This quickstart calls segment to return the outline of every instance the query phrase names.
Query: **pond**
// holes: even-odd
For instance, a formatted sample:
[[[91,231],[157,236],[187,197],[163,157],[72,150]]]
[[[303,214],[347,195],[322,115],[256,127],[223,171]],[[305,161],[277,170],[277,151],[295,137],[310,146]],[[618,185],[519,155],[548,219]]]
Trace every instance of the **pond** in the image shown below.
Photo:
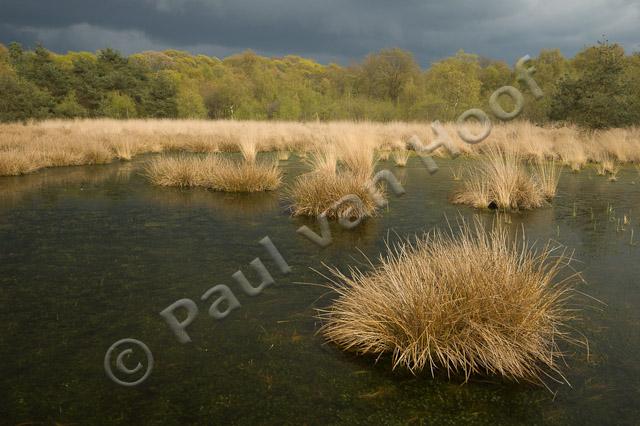
[[[323,342],[314,310],[328,305],[333,296],[323,285],[323,265],[366,265],[363,254],[373,258],[385,251],[385,241],[422,232],[477,213],[490,220],[495,214],[448,203],[455,185],[451,171],[470,159],[438,160],[440,171],[431,177],[416,157],[403,170],[382,162],[402,180],[407,193],[400,197],[390,196],[388,207],[351,231],[332,224],[333,243],[323,249],[295,232],[302,224],[318,229],[314,220],[290,217],[282,191],[263,194],[225,194],[196,189],[161,188],[150,185],[141,174],[146,156],[132,162],[45,170],[28,176],[0,178],[0,411],[8,424],[338,424],[637,424],[640,411],[640,367],[635,359],[640,348],[640,179],[634,169],[624,167],[617,182],[610,182],[588,168],[575,175],[564,170],[556,199],[551,207],[509,215],[514,229],[523,226],[528,237],[543,243],[552,238],[574,250],[587,284],[581,290],[602,302],[587,306],[575,326],[589,339],[589,350],[569,354],[564,370],[571,386],[549,383],[550,389],[492,378],[473,377],[466,385],[458,378],[392,371],[389,358],[355,357]],[[107,348],[122,338],[134,338],[146,343],[154,358],[154,368],[142,384],[132,387],[119,386],[107,377],[103,364]],[[200,312],[186,330],[192,342],[181,344],[159,313],[173,302],[186,298],[194,300]],[[255,284],[258,278],[248,263],[260,256],[276,282],[254,298],[243,294],[230,276],[240,269]],[[221,321],[207,314],[212,300],[203,301],[200,296],[219,283],[231,287],[242,305]],[[293,270],[284,275],[259,241],[268,235]],[[295,156],[283,164],[287,183],[306,169]],[[142,352],[136,350],[125,362],[131,368],[146,361]]]

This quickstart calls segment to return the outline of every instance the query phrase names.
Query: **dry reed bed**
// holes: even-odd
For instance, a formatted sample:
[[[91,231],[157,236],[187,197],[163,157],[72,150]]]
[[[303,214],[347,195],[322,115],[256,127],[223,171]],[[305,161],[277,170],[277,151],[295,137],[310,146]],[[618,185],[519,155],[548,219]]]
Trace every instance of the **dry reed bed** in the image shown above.
[[[429,123],[318,122],[302,123],[298,122],[222,121],[192,120],[126,120],[95,119],[70,121],[52,120],[27,124],[0,124],[0,175],[17,175],[31,172],[46,167],[104,163],[117,159],[127,160],[141,153],[171,151],[181,151],[211,153],[221,151],[238,151],[241,144],[249,142],[259,151],[297,151],[304,155],[328,144],[339,144],[345,141],[366,142],[382,153],[404,150],[404,141],[416,133],[426,144],[434,139]],[[581,133],[576,127],[542,128],[526,122],[496,123],[490,137],[479,145],[470,145],[459,140],[454,123],[445,123],[444,127],[463,153],[476,154],[492,145],[513,147],[526,159],[556,159],[578,171],[588,162],[598,163],[609,157],[618,163],[633,162],[640,163],[640,128],[616,129],[589,134]],[[399,163],[403,162],[402,154],[396,153]],[[437,155],[445,155],[442,148]]]
[[[326,309],[319,310],[319,316],[324,323],[320,331],[327,339],[347,351],[377,356],[391,354],[393,368],[404,367],[415,373],[427,368],[433,376],[436,369],[464,375],[466,380],[474,374],[500,375],[510,379],[542,383],[545,376],[564,381],[560,368],[563,361],[561,342],[577,343],[569,331],[568,323],[575,314],[572,298],[575,294],[574,285],[581,280],[580,275],[570,270],[567,275],[563,272],[572,259],[564,249],[549,244],[538,250],[529,245],[522,236],[509,237],[505,227],[495,226],[488,231],[476,220],[473,226],[462,222],[458,234],[433,232],[414,242],[404,242],[391,249],[370,272],[364,273],[356,268],[350,268],[347,274],[331,267],[330,287],[337,293],[337,299]]]

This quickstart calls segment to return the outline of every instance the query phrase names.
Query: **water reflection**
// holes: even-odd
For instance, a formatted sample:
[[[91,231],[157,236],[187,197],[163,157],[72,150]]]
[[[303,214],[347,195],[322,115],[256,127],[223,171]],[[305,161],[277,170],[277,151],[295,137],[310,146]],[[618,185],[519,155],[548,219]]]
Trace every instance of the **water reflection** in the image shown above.
[[[128,182],[133,172],[139,167],[135,164],[131,163],[118,163],[109,165],[92,166],[64,167],[45,169],[36,173],[20,176],[0,177],[0,209],[17,207],[33,194],[52,187],[62,187],[82,189],[86,187],[99,185],[110,180],[120,183]]]
[[[252,217],[260,215],[269,215],[277,214],[284,209],[280,202],[278,192],[245,193],[227,193],[215,192],[197,188],[182,189],[176,188],[158,188],[151,191],[146,198],[148,202],[166,207],[183,209],[198,208],[210,210],[214,214],[230,219],[241,217]]]

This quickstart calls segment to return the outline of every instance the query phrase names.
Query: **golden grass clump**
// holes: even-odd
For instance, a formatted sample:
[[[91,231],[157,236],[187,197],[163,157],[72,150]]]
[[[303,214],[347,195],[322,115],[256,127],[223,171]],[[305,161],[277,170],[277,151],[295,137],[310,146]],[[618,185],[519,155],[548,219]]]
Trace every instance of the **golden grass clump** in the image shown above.
[[[120,160],[129,161],[135,156],[136,152],[136,148],[134,143],[128,139],[123,139],[113,142],[111,145],[111,149],[116,158]]]
[[[539,161],[535,163],[534,170],[534,176],[545,199],[550,200],[556,196],[557,188],[560,179],[561,169],[555,165],[555,161]]]
[[[381,161],[387,161],[389,158],[391,154],[391,151],[386,149],[382,149],[377,152],[378,158]]]
[[[288,161],[290,157],[291,153],[288,151],[278,151],[277,154],[277,159],[280,161]]]
[[[392,151],[391,155],[395,165],[399,167],[405,167],[407,163],[411,153],[409,150],[403,149],[399,149]]]
[[[540,207],[546,203],[545,198],[553,198],[558,182],[558,172],[554,165],[550,167],[545,165],[539,167],[539,176],[532,176],[523,165],[520,155],[512,150],[492,147],[481,161],[480,165],[468,173],[463,184],[463,188],[454,194],[452,201],[459,204],[467,204],[477,208],[496,208],[504,210],[530,209]]]
[[[371,143],[367,143],[353,138],[344,138],[337,143],[337,153],[338,159],[344,168],[358,179],[364,181],[368,180],[373,176],[377,160],[375,151]]]
[[[449,374],[463,374],[466,382],[474,374],[500,375],[508,379],[542,383],[544,376],[566,382],[560,370],[563,359],[561,342],[578,343],[569,332],[568,321],[573,320],[574,311],[570,306],[574,284],[581,279],[578,273],[563,274],[572,259],[565,249],[548,244],[538,251],[523,238],[510,237],[505,227],[496,224],[488,231],[477,219],[473,227],[463,221],[458,234],[433,231],[414,242],[405,241],[392,248],[369,273],[350,267],[348,275],[331,267],[330,287],[338,294],[337,298],[328,308],[319,310],[319,316],[324,322],[320,332],[330,341],[346,351],[377,356],[390,354],[393,367],[405,367],[415,374],[426,368],[434,375],[435,369],[442,369]]]
[[[351,209],[351,216],[372,216],[376,209],[375,201],[369,190],[369,182],[375,168],[375,159],[372,148],[362,145],[343,146],[338,150],[329,145],[317,150],[308,160],[313,170],[298,177],[289,190],[288,195],[293,201],[291,208],[294,215],[317,216],[325,211],[328,218],[342,217]],[[332,207],[344,197],[352,194],[358,196],[362,202],[360,208],[354,203],[344,203],[336,209]],[[374,189],[373,193],[377,196],[383,196],[378,189]]]
[[[289,196],[293,200],[292,209],[293,215],[298,216],[302,215],[315,217],[326,211],[326,217],[331,218],[343,217],[349,209],[353,207],[351,215],[356,217],[367,216],[372,216],[376,210],[376,206],[372,196],[368,192],[366,184],[355,176],[348,172],[343,172],[338,174],[328,175],[314,172],[310,172],[300,176],[293,184],[289,191]],[[357,210],[355,203],[345,203],[337,209],[330,208],[340,199],[351,194],[358,196],[362,202],[363,208]]]
[[[312,171],[318,174],[327,175],[335,175],[337,172],[338,159],[335,147],[332,145],[329,145],[317,150],[304,159],[312,167]]]
[[[0,176],[15,176],[29,173],[37,169],[37,153],[34,152],[28,153],[17,151],[6,151],[4,152],[0,151]]]
[[[463,169],[462,166],[457,166],[459,167],[453,168],[451,169],[452,177],[453,180],[456,181],[460,181],[462,178],[463,173]]]
[[[596,171],[598,175],[603,176],[607,175],[608,173],[612,173],[617,172],[617,168],[615,159],[610,155],[605,153],[601,155],[597,164],[596,165]]]
[[[251,140],[243,140],[239,145],[239,149],[242,156],[244,160],[247,164],[255,164],[257,157],[257,145]]]
[[[585,166],[588,161],[588,157],[585,151],[584,145],[572,135],[567,135],[556,143],[555,149],[559,157],[563,164],[569,166],[573,172],[578,172]]]
[[[201,187],[217,191],[230,192],[253,192],[273,190],[280,186],[282,178],[281,172],[275,164],[260,163],[238,162],[215,155],[208,155],[204,157],[182,155],[178,156],[164,156],[155,158],[148,163],[144,173],[153,184],[161,186],[194,187]]]

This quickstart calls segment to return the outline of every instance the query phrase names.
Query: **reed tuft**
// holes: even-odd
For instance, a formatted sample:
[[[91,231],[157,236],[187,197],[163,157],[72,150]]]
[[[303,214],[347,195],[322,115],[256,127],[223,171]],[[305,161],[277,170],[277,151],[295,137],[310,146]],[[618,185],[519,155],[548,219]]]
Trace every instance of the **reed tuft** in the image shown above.
[[[153,159],[146,164],[145,174],[153,184],[161,186],[194,187],[201,187],[217,191],[230,192],[253,192],[274,190],[281,185],[282,175],[276,164],[260,163],[238,162],[220,157],[214,154],[210,154],[204,157],[191,155],[163,156]]]
[[[553,164],[549,167],[540,159],[537,176],[530,174],[523,164],[521,156],[513,150],[491,147],[480,160],[480,164],[468,172],[462,188],[454,194],[452,201],[459,204],[467,204],[477,208],[495,208],[503,210],[531,209],[543,206],[547,200],[554,196],[558,180],[558,172]]]
[[[443,369],[447,374],[462,374],[466,380],[473,375],[499,375],[508,379],[542,383],[547,376],[562,383],[566,381],[561,371],[564,344],[580,342],[572,336],[568,324],[574,317],[576,310],[572,308],[575,284],[581,280],[580,274],[567,269],[572,259],[567,250],[550,243],[538,250],[526,242],[523,236],[510,237],[504,225],[495,224],[489,231],[477,219],[473,225],[462,222],[458,233],[431,232],[413,242],[405,241],[393,247],[370,272],[362,272],[357,268],[350,268],[348,274],[330,267],[330,285],[338,297],[328,308],[319,310],[319,316],[323,323],[320,333],[328,340],[346,351],[376,356],[390,354],[393,368],[404,367],[416,374],[426,368],[434,374],[436,369]]]

